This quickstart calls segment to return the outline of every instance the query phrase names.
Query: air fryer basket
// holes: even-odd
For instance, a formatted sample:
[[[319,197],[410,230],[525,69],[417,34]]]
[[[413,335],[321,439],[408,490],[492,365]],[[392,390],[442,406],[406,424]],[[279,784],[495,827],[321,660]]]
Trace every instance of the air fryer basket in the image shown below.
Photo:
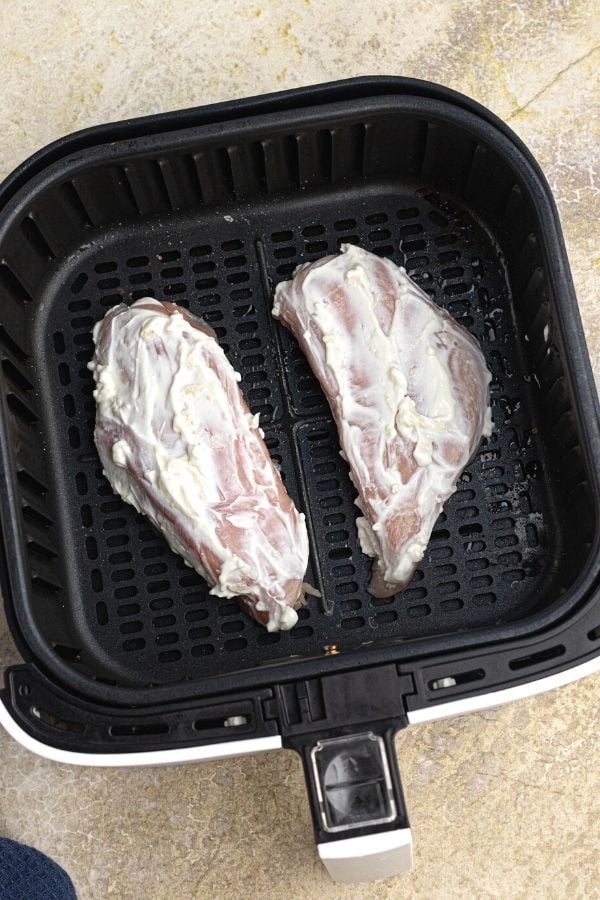
[[[495,117],[462,96],[426,83],[400,79],[363,79],[93,129],[59,141],[23,165],[0,189],[0,514],[5,610],[27,665],[9,670],[0,704],[4,725],[78,761],[128,753],[130,763],[167,748],[190,760],[198,748],[290,745],[302,754],[317,837],[332,872],[346,854],[330,847],[342,838],[389,832],[381,845],[363,845],[385,875],[389,852],[405,849],[406,816],[393,749],[394,731],[437,710],[537,679],[587,671],[600,651],[600,614],[597,610],[599,479],[598,407],[557,218],[547,184],[527,150]],[[309,579],[323,596],[309,599],[294,630],[272,635],[243,615],[235,603],[211,598],[201,579],[183,565],[145,519],[115,496],[101,471],[93,440],[92,326],[115,304],[147,295],[173,300],[210,322],[242,379],[242,387],[295,502],[306,512],[311,546]],[[326,404],[292,337],[269,316],[274,285],[306,260],[316,259],[351,241],[403,264],[418,283],[477,337],[490,367],[494,435],[482,444],[437,523],[425,557],[407,588],[392,598],[375,599],[366,590],[370,567],[356,540],[354,495]],[[350,759],[355,780],[344,780]]]
[[[213,676],[252,672],[266,663],[319,656],[333,644],[345,653],[389,644],[398,660],[413,642],[457,635],[460,641],[493,640],[505,628],[535,629],[544,617],[557,617],[585,594],[596,566],[597,473],[587,432],[598,424],[584,419],[573,371],[584,353],[575,312],[553,282],[546,257],[548,233],[515,144],[476,116],[445,102],[407,95],[347,101],[206,126],[95,146],[49,165],[17,192],[4,210],[0,272],[3,372],[6,422],[4,467],[11,494],[2,514],[5,538],[14,541],[8,594],[22,641],[47,669],[68,682],[70,671],[89,692],[167,685],[172,698],[203,690]],[[174,300],[209,321],[242,377],[242,386],[295,501],[307,514],[312,548],[309,576],[324,599],[310,599],[292,632],[271,635],[240,613],[236,603],[211,599],[201,578],[188,570],[144,518],[114,495],[101,470],[93,442],[93,380],[87,366],[92,350],[91,327],[113,304],[150,294]],[[334,251],[344,242],[355,242],[405,265],[413,278],[478,338],[493,374],[491,390],[495,431],[463,476],[435,529],[425,558],[406,590],[380,601],[366,593],[369,563],[358,547],[352,489],[326,404],[294,341],[269,315],[274,283],[290,276],[297,264]]]
[[[334,200],[326,192],[272,206],[256,222],[254,210],[208,213],[205,223],[196,213],[180,218],[173,230],[168,221],[140,223],[90,238],[52,281],[41,324],[31,323],[35,334],[32,357],[39,362],[40,423],[50,449],[47,472],[20,473],[21,485],[30,492],[49,485],[42,514],[54,523],[54,538],[31,531],[32,603],[51,608],[69,592],[64,630],[44,635],[58,654],[90,674],[132,685],[173,682],[257,666],[267,660],[322,653],[326,645],[338,644],[346,650],[367,641],[417,638],[511,621],[543,609],[576,580],[585,558],[586,549],[574,546],[572,523],[559,520],[561,506],[576,519],[561,477],[563,466],[543,437],[541,396],[531,363],[520,357],[505,275],[491,240],[472,217],[432,189],[422,191],[363,185]],[[86,366],[92,351],[91,326],[111,305],[149,293],[177,301],[212,324],[242,379],[242,387],[254,412],[259,412],[269,448],[296,503],[307,512],[312,546],[310,580],[321,592],[324,600],[310,599],[295,630],[272,635],[243,615],[235,602],[212,599],[204,582],[175,556],[145,518],[114,495],[102,473],[93,441],[93,380]],[[271,284],[292,272],[298,262],[325,254],[349,239],[400,261],[484,342],[494,374],[493,395],[497,431],[492,441],[484,443],[435,529],[425,561],[406,590],[392,599],[376,600],[366,592],[371,562],[361,553],[356,536],[354,495],[325,400],[293,340],[270,317]]]

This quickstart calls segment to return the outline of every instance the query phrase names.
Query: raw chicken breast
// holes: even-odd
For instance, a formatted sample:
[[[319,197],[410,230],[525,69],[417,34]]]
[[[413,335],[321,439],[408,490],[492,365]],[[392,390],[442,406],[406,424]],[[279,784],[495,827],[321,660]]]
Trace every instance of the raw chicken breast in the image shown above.
[[[343,245],[341,253],[300,267],[292,279],[277,286],[272,314],[286,324],[295,335],[327,397],[337,425],[343,457],[347,460],[363,516],[356,521],[362,551],[375,559],[370,590],[375,596],[389,596],[405,586],[422,558],[437,517],[483,435],[491,435],[491,417],[488,398],[489,373],[482,354],[474,339],[442,309],[438,308],[408,276],[403,268],[355,246]]]
[[[94,328],[95,356],[90,365],[95,377],[97,409],[95,440],[106,476],[116,492],[149,518],[163,534],[173,550],[208,581],[216,597],[236,597],[247,612],[271,631],[291,629],[298,619],[295,610],[304,600],[303,580],[308,562],[308,540],[303,514],[296,510],[268,453],[257,418],[250,413],[239,388],[240,375],[233,370],[210,327],[174,305],[149,298],[111,309]]]

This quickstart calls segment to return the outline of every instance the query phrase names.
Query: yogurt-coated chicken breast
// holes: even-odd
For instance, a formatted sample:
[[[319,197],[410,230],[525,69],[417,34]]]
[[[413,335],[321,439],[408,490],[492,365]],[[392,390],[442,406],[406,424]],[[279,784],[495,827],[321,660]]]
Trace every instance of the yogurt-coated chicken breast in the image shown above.
[[[437,517],[482,437],[491,433],[488,387],[491,377],[476,341],[447,313],[436,305],[407,275],[404,269],[354,245],[343,245],[342,252],[299,267],[291,281],[281,283],[276,288],[273,312],[295,335],[328,400],[337,425],[341,447],[358,494],[356,502],[363,514],[356,522],[362,550],[374,559],[370,591],[376,596],[389,596],[405,586],[422,558]]]
[[[238,386],[239,378],[207,325],[173,304],[147,298],[111,309],[94,328],[95,354],[90,366],[95,377],[97,410],[95,440],[106,477],[119,495],[151,520],[175,551],[210,584],[213,596],[238,599],[244,610],[272,631],[294,627],[304,595],[303,581],[308,562],[308,538],[303,514],[296,510],[269,455],[258,420],[249,410]]]

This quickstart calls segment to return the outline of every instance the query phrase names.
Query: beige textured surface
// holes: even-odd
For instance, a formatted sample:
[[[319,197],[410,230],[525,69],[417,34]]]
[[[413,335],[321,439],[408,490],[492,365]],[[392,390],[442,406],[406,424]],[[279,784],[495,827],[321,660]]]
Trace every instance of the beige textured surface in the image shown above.
[[[60,767],[31,756],[0,733],[0,833],[37,845],[68,868],[82,898],[317,898],[570,898],[600,898],[598,867],[600,840],[600,676],[550,694],[494,711],[407,730],[397,741],[414,834],[417,858],[412,875],[373,886],[343,889],[330,884],[316,859],[299,762],[290,752],[207,765],[145,771],[108,772]],[[537,155],[557,197],[595,372],[600,376],[600,308],[595,300],[600,264],[597,245],[598,84],[600,9],[597,0],[547,0],[366,3],[350,0],[239,3],[211,2],[72,0],[3,0],[0,39],[0,175],[37,148],[68,131],[104,121],[370,72],[404,74],[440,81],[472,95],[509,121]],[[4,628],[0,625],[0,660],[16,659]]]

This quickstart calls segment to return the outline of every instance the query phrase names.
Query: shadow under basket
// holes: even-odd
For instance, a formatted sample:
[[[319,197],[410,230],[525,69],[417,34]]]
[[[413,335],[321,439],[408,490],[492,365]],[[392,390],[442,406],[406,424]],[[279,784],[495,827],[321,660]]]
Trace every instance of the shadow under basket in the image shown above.
[[[366,80],[95,129],[58,143],[21,168],[4,187],[0,240],[0,351],[2,374],[2,527],[5,555],[4,586],[10,619],[24,656],[64,685],[110,704],[175,700],[391,660],[400,663],[534,634],[563,618],[589,595],[598,569],[598,430],[597,403],[554,207],[543,177],[522,144],[490,114],[459,96],[415,81]],[[312,550],[308,578],[323,597],[309,597],[292,632],[271,634],[242,614],[235,602],[210,598],[205,582],[177,558],[147,520],[114,494],[102,471],[93,441],[92,327],[110,307],[145,296],[173,301],[208,321],[242,379],[241,387],[265,431],[267,445],[297,506],[306,513]],[[295,342],[270,316],[273,288],[302,263],[336,251],[345,243],[356,243],[405,267],[413,279],[477,338],[492,373],[493,436],[484,440],[435,526],[427,551],[409,586],[392,598],[375,599],[367,591],[370,563],[358,547],[353,490],[327,405]]]

